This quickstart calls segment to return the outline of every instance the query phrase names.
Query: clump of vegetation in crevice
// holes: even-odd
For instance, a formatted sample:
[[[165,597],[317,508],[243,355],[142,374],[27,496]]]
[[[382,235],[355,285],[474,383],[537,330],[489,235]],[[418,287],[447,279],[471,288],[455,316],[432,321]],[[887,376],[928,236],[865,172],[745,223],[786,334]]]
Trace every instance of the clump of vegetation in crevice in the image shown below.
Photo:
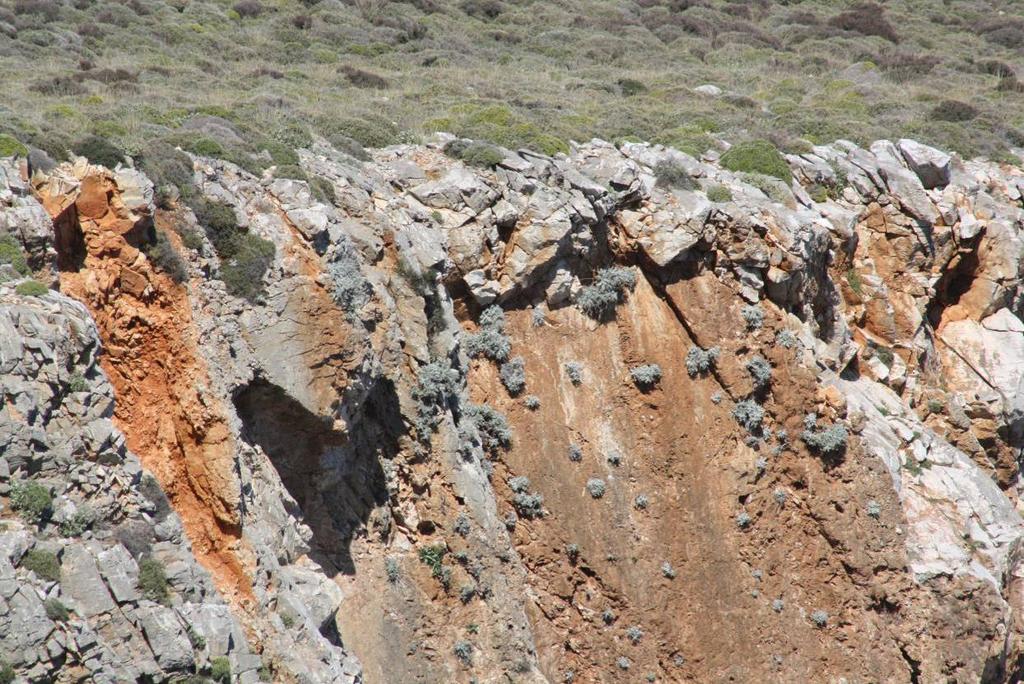
[[[634,270],[626,267],[610,267],[598,271],[593,283],[583,288],[577,296],[576,303],[582,312],[593,319],[601,321],[606,320],[612,316],[616,306],[624,300],[626,293],[634,289],[637,278]]]
[[[484,357],[499,362],[503,362],[507,360],[511,347],[510,339],[505,333],[505,317],[504,312],[498,305],[492,305],[482,312],[479,321],[480,328],[478,332],[466,335],[464,344],[467,354],[473,358]]]

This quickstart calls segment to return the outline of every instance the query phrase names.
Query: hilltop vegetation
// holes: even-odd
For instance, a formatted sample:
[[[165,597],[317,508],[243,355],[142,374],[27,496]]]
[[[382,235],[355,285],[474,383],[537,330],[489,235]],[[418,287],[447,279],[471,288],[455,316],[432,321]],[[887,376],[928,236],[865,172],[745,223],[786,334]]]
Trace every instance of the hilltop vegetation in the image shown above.
[[[135,157],[159,140],[258,166],[295,164],[291,150],[319,134],[359,155],[361,146],[382,146],[441,129],[511,147],[526,146],[554,154],[574,138],[645,139],[697,153],[714,146],[717,135],[732,141],[765,138],[788,152],[840,137],[863,143],[877,138],[908,136],[970,155],[1006,156],[1010,146],[1024,143],[1024,87],[1016,77],[1024,59],[1024,16],[1014,16],[1011,0],[893,0],[884,4],[786,0],[555,0],[301,0],[0,0],[0,84],[4,93],[0,130],[59,156],[98,137]],[[715,95],[693,90],[707,83],[721,90]]]

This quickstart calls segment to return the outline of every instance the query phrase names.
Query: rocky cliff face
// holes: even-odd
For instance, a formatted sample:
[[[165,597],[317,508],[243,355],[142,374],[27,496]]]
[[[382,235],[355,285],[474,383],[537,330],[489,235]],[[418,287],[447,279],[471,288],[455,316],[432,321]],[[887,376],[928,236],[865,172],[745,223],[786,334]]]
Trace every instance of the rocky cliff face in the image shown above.
[[[274,245],[261,295],[250,301],[233,296],[223,282],[237,263],[218,257],[217,235],[181,202],[155,207],[151,181],[133,168],[110,171],[80,161],[24,181],[13,161],[1,167],[0,226],[17,237],[50,293],[33,296],[10,265],[0,286],[0,495],[0,655],[26,680],[166,681],[185,676],[302,682],[905,681],[1015,681],[1022,673],[1019,459],[1024,433],[1023,173],[1009,166],[959,160],[908,140],[864,149],[843,141],[788,160],[793,183],[740,174],[659,146],[590,142],[559,158],[509,150],[482,169],[443,154],[438,145],[388,147],[363,164],[321,143],[301,153],[303,170],[316,182],[252,177],[226,161],[192,158],[200,195],[230,208],[240,229]],[[148,247],[157,235],[185,257],[177,278]],[[53,502],[34,517],[24,504],[32,484]]]

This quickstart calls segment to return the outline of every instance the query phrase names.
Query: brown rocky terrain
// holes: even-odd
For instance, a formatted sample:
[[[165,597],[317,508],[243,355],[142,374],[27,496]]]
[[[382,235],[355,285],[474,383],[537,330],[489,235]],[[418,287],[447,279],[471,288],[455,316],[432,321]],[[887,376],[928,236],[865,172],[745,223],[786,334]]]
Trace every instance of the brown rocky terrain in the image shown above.
[[[1024,335],[1021,269],[1024,173],[1012,166],[960,159],[906,140],[863,149],[842,141],[787,159],[793,182],[739,174],[660,146],[590,142],[558,157],[501,150],[502,160],[478,169],[445,154],[438,143],[388,147],[363,164],[321,142],[300,153],[308,181],[250,175],[226,161],[191,156],[197,193],[231,209],[239,232],[269,242],[274,253],[254,298],[235,297],[228,283],[238,257],[219,257],[217,230],[182,199],[156,203],[151,182],[135,169],[66,164],[26,182],[6,163],[0,226],[17,237],[49,294],[29,295],[12,267],[0,291],[0,330],[28,345],[23,312],[51,316],[49,348],[83,325],[97,340],[86,392],[114,397],[105,425],[123,440],[126,496],[156,498],[141,469],[154,474],[184,532],[163,550],[190,556],[209,574],[207,599],[196,599],[191,578],[170,571],[167,601],[113,591],[120,569],[96,575],[115,595],[109,605],[87,606],[72,569],[79,555],[117,554],[140,567],[151,557],[104,523],[70,537],[55,504],[52,517],[28,521],[6,482],[0,552],[0,635],[21,629],[46,648],[1,653],[25,679],[132,681],[119,660],[92,658],[81,635],[99,630],[98,644],[119,642],[156,663],[147,677],[217,676],[213,661],[223,657],[236,681],[492,682],[643,681],[1012,682],[1021,677],[1019,459],[1024,421]],[[42,414],[18,408],[38,369],[0,346],[5,391],[1,425],[53,432],[52,442],[92,430],[94,415],[74,404]],[[72,495],[66,468],[99,468],[87,450],[50,466],[51,452],[14,437],[1,444],[0,475],[45,483],[57,501]],[[62,573],[48,581],[22,562],[33,548],[54,548]],[[235,638],[214,639],[225,627],[191,618],[203,603],[217,603]],[[162,235],[184,259],[180,279],[149,247]],[[64,600],[69,620],[41,617],[30,596]],[[138,612],[160,614],[168,640],[140,623]],[[25,588],[25,605],[2,587]],[[64,372],[49,384],[68,388]]]

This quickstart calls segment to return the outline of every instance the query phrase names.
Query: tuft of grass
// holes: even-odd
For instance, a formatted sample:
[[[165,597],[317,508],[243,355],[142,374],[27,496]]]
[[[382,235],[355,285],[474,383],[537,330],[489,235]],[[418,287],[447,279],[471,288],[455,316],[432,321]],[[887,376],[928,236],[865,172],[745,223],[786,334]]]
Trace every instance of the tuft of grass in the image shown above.
[[[28,152],[27,147],[12,136],[8,134],[0,134],[0,157],[27,156]]]

